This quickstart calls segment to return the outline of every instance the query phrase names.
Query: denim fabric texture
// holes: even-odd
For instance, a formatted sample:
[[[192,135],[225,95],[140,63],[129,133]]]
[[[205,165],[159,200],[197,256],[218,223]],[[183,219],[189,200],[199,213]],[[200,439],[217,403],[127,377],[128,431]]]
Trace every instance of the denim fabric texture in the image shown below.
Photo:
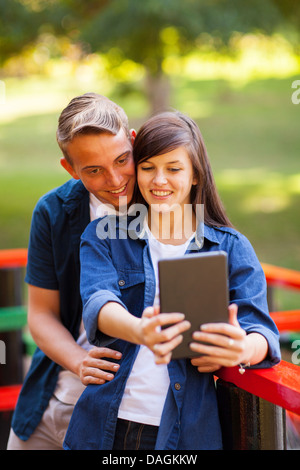
[[[44,195],[38,202],[33,212],[29,244],[27,269],[25,281],[29,284],[42,288],[60,290],[60,308],[62,322],[77,340],[82,314],[82,305],[79,288],[80,269],[79,260],[80,236],[90,221],[89,202],[89,194],[80,181],[72,179],[61,186]],[[60,367],[48,358],[40,349],[36,348],[32,360],[31,365],[22,387],[12,421],[12,427],[17,436],[23,440],[27,440],[39,423],[47,406],[55,388]]]
[[[113,446],[113,450],[150,450],[154,449],[157,437],[158,427],[150,425],[147,425],[126,420],[120,420],[120,418],[117,422],[114,445]]]
[[[117,236],[100,239],[97,235],[97,225],[100,220],[90,223],[82,236],[81,249],[81,292],[83,304],[83,317],[88,338],[91,343],[99,346],[108,345],[123,352],[120,368],[113,380],[102,385],[88,385],[75,407],[64,443],[64,449],[112,449],[114,440],[119,405],[121,401],[126,382],[138,351],[139,346],[104,335],[97,328],[98,313],[104,304],[111,301],[120,303],[134,315],[140,317],[147,306],[153,305],[155,293],[155,278],[149,250],[148,241],[144,236],[141,228],[136,227],[128,237],[134,218],[127,217],[126,222],[117,219]],[[189,360],[172,360],[168,366],[170,384],[163,411],[155,448],[159,450],[182,450],[221,449],[222,443],[213,374],[199,373]],[[269,315],[266,297],[266,281],[262,268],[250,243],[243,235],[230,228],[221,228],[199,225],[196,236],[187,250],[187,254],[220,250],[228,253],[228,271],[230,302],[235,302],[239,308],[238,318],[241,326],[248,332],[258,332],[265,336],[269,345],[269,353],[267,359],[254,367],[271,367],[280,361],[279,335],[276,327]]]

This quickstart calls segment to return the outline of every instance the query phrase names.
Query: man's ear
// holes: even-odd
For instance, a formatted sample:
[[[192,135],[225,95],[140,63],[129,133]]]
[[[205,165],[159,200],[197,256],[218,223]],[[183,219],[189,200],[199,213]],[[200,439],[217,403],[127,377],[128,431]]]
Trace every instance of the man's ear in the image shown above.
[[[79,180],[80,179],[79,177],[73,168],[71,164],[67,161],[65,157],[63,157],[60,159],[60,163],[63,168],[75,179]]]
[[[136,131],[133,129],[130,130],[131,139],[131,143],[133,146],[134,142],[134,141],[136,137]]]

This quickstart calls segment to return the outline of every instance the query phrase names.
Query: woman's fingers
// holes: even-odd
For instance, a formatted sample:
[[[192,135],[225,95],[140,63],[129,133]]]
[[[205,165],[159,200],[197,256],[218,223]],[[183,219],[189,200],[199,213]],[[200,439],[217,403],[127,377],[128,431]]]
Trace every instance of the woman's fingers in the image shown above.
[[[221,368],[222,367],[218,364],[211,362],[210,362],[209,358],[202,356],[203,357],[199,357],[191,359],[191,362],[193,366],[197,367],[198,371],[204,373],[211,373]]]
[[[210,345],[214,345],[223,348],[228,349],[226,348],[233,349],[240,349],[241,343],[246,336],[242,333],[238,333],[234,332],[229,335],[199,331],[195,331],[192,336],[195,342],[204,343]]]
[[[237,364],[244,353],[246,345],[246,332],[240,326],[237,317],[237,313],[238,309],[236,304],[231,304],[228,309],[229,317],[229,323],[208,323],[201,326],[199,331],[193,333],[193,341],[189,347],[200,356],[191,360],[192,364],[198,367],[199,372],[212,372],[223,366],[230,367]]]
[[[159,306],[155,306],[157,305],[154,306],[145,308],[145,310],[143,312],[143,317],[150,318],[159,314]]]
[[[228,323],[209,323],[205,324],[203,324],[200,328],[201,332],[209,334],[213,333],[215,334],[227,336],[227,337],[235,339],[240,339],[246,336],[246,332],[239,326],[232,325]]]
[[[154,318],[152,320],[155,333],[153,339],[155,343],[162,343],[170,341],[189,329],[191,325],[188,321],[184,320],[184,315],[180,313],[171,313],[169,314],[161,314]]]
[[[230,304],[228,308],[229,318],[229,324],[233,325],[234,326],[240,327],[237,317],[238,311],[238,306],[235,304]]]
[[[142,332],[145,341],[144,344],[150,348],[154,352],[156,363],[168,363],[171,358],[171,352],[182,340],[182,333],[190,328],[190,322],[184,320],[184,314],[178,312],[148,316],[148,312],[144,312],[142,317],[146,317],[147,321],[143,323]]]
[[[158,364],[166,364],[170,362],[172,355],[172,351],[182,342],[183,336],[179,335],[177,336],[171,340],[165,343],[156,344],[153,349],[153,350],[155,357],[155,363]]]

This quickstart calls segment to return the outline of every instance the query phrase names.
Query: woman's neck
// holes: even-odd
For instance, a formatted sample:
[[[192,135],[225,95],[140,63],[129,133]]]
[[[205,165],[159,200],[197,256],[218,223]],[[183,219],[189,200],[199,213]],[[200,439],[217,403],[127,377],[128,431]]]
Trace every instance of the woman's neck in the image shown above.
[[[195,233],[197,224],[194,212],[190,205],[190,209],[183,212],[179,211],[159,212],[155,210],[151,210],[151,206],[149,209],[148,218],[148,226],[153,236],[162,243],[167,244],[179,245],[185,242]]]

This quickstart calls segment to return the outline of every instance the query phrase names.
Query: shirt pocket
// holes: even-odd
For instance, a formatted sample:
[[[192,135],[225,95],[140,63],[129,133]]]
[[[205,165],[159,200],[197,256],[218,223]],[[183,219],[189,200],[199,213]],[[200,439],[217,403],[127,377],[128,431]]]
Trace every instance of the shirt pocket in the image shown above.
[[[143,271],[139,272],[131,271],[124,272],[126,271],[119,271],[118,276],[118,283],[120,290],[124,289],[131,288],[138,284],[146,282],[145,281],[145,275]]]
[[[118,284],[120,291],[122,301],[126,306],[130,313],[134,315],[139,317],[142,315],[144,302],[145,277],[145,273],[142,271],[139,272],[135,271],[119,271],[118,276]]]

